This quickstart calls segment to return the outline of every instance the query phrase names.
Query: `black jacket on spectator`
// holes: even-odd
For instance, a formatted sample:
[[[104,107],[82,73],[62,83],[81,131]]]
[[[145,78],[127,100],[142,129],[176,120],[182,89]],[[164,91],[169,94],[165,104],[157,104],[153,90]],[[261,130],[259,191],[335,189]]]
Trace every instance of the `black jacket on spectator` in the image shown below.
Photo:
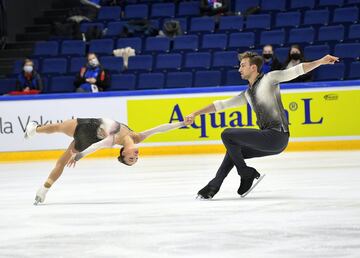
[[[99,71],[97,78],[96,76],[96,81],[95,85],[98,87],[99,91],[103,91],[110,86],[110,77],[109,73],[100,66],[99,65],[100,73]],[[76,75],[76,80],[75,78],[74,84],[77,88],[81,86],[83,84],[87,83],[86,80],[86,74],[89,69],[95,69],[87,66],[85,66],[81,68],[80,72]]]

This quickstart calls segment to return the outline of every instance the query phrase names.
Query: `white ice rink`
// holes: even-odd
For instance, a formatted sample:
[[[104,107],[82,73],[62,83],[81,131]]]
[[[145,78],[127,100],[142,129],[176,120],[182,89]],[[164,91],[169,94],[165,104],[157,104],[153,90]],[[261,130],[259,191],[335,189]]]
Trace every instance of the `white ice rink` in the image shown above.
[[[226,179],[220,192],[210,201],[195,200],[196,193],[214,176],[223,155],[174,156],[143,158],[134,168],[119,165],[115,158],[98,160],[88,159],[80,161],[75,169],[66,169],[62,177],[49,192],[44,205],[32,206],[36,190],[45,180],[54,162],[45,162],[0,164],[0,257],[34,257],[38,258],[59,257],[124,257],[159,258],[163,257],[206,258],[210,257],[231,258],[289,258],[360,257],[360,152],[311,152],[307,153],[285,153],[277,156],[248,160],[248,164],[255,167],[267,176],[248,197],[241,199],[236,192],[239,185],[239,177],[234,169]]]

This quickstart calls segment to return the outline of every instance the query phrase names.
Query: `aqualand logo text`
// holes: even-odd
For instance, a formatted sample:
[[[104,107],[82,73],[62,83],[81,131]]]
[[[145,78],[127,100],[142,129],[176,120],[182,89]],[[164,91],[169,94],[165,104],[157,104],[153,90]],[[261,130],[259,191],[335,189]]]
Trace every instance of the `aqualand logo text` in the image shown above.
[[[334,92],[307,92],[293,93],[287,92],[282,94],[282,98],[292,137],[346,136],[360,135],[360,118],[354,119],[354,115],[349,111],[355,108],[360,99],[360,90],[351,90],[343,91],[339,90]],[[128,123],[130,127],[137,131],[141,131],[165,123],[169,123],[183,121],[186,115],[209,104],[218,99],[225,99],[232,96],[221,97],[217,96],[200,97],[157,99],[129,100],[127,104],[128,112]],[[222,131],[227,128],[258,128],[256,124],[256,116],[249,105],[245,105],[239,107],[221,111],[217,113],[202,115],[198,117],[192,125],[164,134],[155,135],[147,140],[148,142],[183,141],[188,141],[219,140]]]

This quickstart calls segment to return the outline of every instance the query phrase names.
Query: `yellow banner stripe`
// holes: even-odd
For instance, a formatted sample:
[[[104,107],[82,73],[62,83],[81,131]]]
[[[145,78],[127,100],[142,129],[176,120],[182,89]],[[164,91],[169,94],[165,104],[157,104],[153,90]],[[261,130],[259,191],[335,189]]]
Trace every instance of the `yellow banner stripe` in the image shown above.
[[[199,145],[177,146],[167,146],[145,147],[140,147],[140,156],[159,155],[168,155],[191,154],[207,154],[224,153],[225,149],[223,145],[219,144],[215,144],[211,145]],[[346,141],[332,141],[310,142],[290,142],[286,150],[287,151],[320,151],[343,150],[360,150],[360,140],[350,140]],[[53,151],[40,151],[18,152],[0,152],[0,162],[36,161],[43,160],[56,159],[61,156],[64,150],[57,150]],[[91,158],[97,158],[112,157],[116,158],[119,154],[119,149],[103,149],[88,156]]]

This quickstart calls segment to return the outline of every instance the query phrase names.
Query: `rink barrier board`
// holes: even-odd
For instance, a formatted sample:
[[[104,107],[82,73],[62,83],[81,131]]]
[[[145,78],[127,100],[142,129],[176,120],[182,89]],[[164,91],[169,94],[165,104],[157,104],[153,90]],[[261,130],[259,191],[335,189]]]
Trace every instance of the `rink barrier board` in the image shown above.
[[[225,153],[225,149],[223,145],[219,144],[213,144],[209,145],[195,145],[173,146],[162,146],[140,147],[140,156],[165,155],[183,155],[196,154],[194,155],[203,154],[220,154]],[[290,142],[285,151],[287,152],[296,151],[343,151],[360,150],[360,140],[346,140],[342,141],[330,141],[308,142]],[[0,152],[0,162],[15,162],[20,161],[49,160],[58,159],[65,150],[56,150],[52,151],[39,151],[17,152]],[[106,149],[100,150],[84,158],[116,158],[119,154],[119,148],[113,148],[111,149]]]
[[[210,87],[206,88],[175,89],[147,90],[123,92],[103,92],[96,95],[90,94],[49,94],[30,96],[10,96],[0,97],[0,101],[4,103],[8,102],[39,100],[56,100],[77,99],[81,100],[92,99],[88,101],[102,100],[109,104],[112,97],[134,97],[142,99],[147,98],[155,100],[161,98],[165,99],[168,94],[170,99],[175,94],[184,94],[184,97],[208,93],[223,94],[238,92],[248,87],[244,85],[242,86]],[[224,153],[225,150],[220,141],[213,143],[212,141],[194,142],[199,144],[195,145],[189,142],[173,142],[169,145],[165,146],[140,146],[141,155],[159,155],[196,154],[219,153]],[[321,140],[315,139],[303,139],[303,141],[290,141],[287,151],[335,150],[360,150],[360,136],[357,131],[355,139],[353,137],[341,139],[325,139]],[[18,150],[7,150],[0,153],[0,161],[34,160],[51,159],[58,158],[62,152],[63,146],[56,148],[48,148],[48,150],[38,149],[22,151]],[[285,84],[281,85],[281,89],[291,90],[312,91],[326,90],[331,91],[337,88],[354,90],[359,91],[360,81],[340,81],[338,82],[328,82]],[[114,157],[118,156],[118,149],[107,149],[95,153],[90,157]]]

